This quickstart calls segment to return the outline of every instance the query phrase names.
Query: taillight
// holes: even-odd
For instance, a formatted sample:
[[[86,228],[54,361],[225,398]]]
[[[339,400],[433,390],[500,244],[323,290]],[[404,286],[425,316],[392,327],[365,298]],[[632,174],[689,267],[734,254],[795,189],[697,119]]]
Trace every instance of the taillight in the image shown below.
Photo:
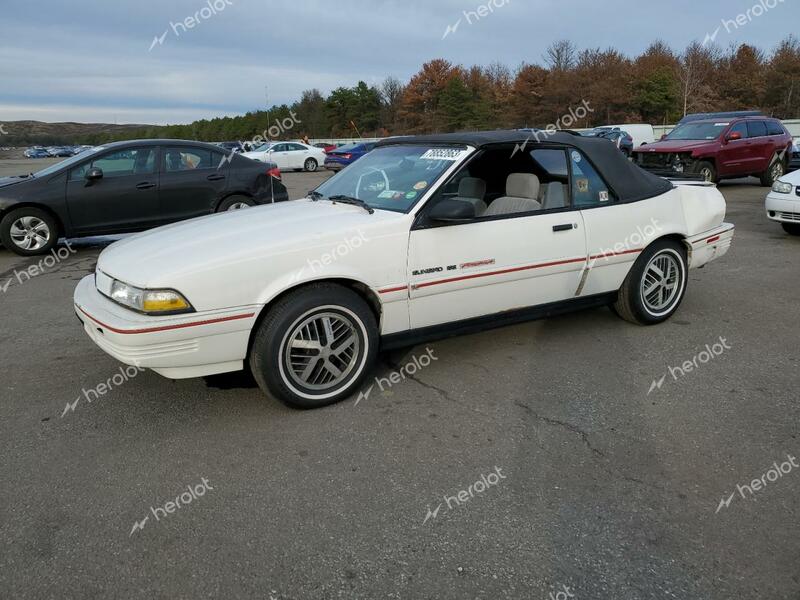
[[[275,168],[272,168],[267,171],[267,175],[268,175],[275,178],[279,180],[281,179],[281,172],[279,168],[277,167],[273,167]]]
[[[346,160],[347,160],[351,159],[352,155],[348,153],[346,154],[340,155]]]

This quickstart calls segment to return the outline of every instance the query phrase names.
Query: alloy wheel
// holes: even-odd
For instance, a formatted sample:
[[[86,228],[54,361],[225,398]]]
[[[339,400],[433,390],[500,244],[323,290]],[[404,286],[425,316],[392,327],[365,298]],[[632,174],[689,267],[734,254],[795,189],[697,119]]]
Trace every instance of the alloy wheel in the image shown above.
[[[678,257],[671,252],[665,251],[653,256],[645,269],[641,280],[640,291],[642,301],[647,311],[654,315],[660,315],[669,311],[672,306],[680,297],[683,281],[683,270]]]
[[[283,359],[285,371],[294,383],[306,389],[322,392],[332,389],[348,379],[358,363],[360,354],[361,344],[356,324],[345,314],[327,311],[314,313],[300,318],[285,338],[283,352]]]
[[[232,204],[227,208],[227,211],[241,210],[242,209],[250,208],[250,205],[244,202],[236,202]]]
[[[48,226],[44,221],[36,217],[30,216],[25,216],[18,219],[11,225],[10,232],[10,236],[13,243],[23,250],[30,251],[38,250],[47,245],[50,240],[52,235]]]

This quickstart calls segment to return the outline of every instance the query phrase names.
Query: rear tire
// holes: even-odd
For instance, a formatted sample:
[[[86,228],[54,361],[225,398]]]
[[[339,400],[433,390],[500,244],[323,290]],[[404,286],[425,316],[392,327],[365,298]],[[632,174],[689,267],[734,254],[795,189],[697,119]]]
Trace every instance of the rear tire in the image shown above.
[[[652,325],[665,321],[676,312],[685,294],[688,278],[688,269],[685,249],[678,243],[672,240],[663,240],[655,242],[645,249],[630,271],[619,291],[618,298],[613,308],[620,317],[632,323],[643,325]]]
[[[782,226],[785,232],[791,235],[800,236],[800,224],[782,223]]]
[[[318,167],[318,163],[314,158],[310,158],[305,161],[304,166],[304,170],[307,172],[313,172],[317,171]]]
[[[760,182],[763,187],[771,187],[781,176],[785,174],[786,170],[784,163],[777,157],[775,157],[766,171],[760,175]]]
[[[289,294],[271,308],[254,335],[249,361],[254,376],[262,390],[294,408],[307,409],[317,408],[332,404],[352,395],[374,365],[378,349],[379,339],[376,319],[367,303],[354,291],[335,284],[321,283],[307,286]]]
[[[234,195],[223,200],[218,207],[217,212],[222,212],[245,209],[255,205],[255,203],[252,199],[245,196],[238,195]]]
[[[55,247],[59,235],[58,226],[55,219],[46,211],[33,207],[23,207],[9,212],[0,222],[0,240],[5,248],[21,256],[31,256],[45,254]]]

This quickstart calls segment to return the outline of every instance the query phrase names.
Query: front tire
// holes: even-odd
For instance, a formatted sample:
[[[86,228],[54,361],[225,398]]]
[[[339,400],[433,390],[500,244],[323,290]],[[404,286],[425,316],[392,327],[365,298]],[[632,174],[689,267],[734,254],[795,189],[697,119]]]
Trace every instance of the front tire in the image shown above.
[[[379,339],[376,319],[367,303],[354,291],[335,284],[322,283],[307,286],[289,294],[270,309],[255,334],[249,358],[252,372],[261,389],[294,408],[307,409],[318,408],[335,403],[353,394],[373,366],[377,355]]]
[[[58,227],[56,221],[49,213],[34,207],[23,207],[9,212],[0,222],[0,240],[5,247],[15,253],[22,256],[31,256],[45,254],[55,247],[58,240]]]
[[[783,162],[779,158],[775,157],[766,171],[760,175],[760,182],[763,187],[771,187],[781,176],[785,174],[785,167]]]
[[[304,170],[307,172],[315,172],[318,168],[318,163],[315,159],[311,158],[310,158],[305,161],[304,166]]]
[[[618,298],[614,306],[615,312],[622,318],[633,323],[643,325],[653,325],[669,319],[677,310],[685,294],[688,277],[688,269],[685,249],[678,243],[672,240],[655,241],[644,251],[632,268],[619,291]]]
[[[791,235],[800,236],[800,224],[782,223],[782,226],[785,232]]]
[[[714,164],[708,161],[701,161],[696,168],[696,173],[701,176],[704,181],[714,183],[718,183],[719,179]]]

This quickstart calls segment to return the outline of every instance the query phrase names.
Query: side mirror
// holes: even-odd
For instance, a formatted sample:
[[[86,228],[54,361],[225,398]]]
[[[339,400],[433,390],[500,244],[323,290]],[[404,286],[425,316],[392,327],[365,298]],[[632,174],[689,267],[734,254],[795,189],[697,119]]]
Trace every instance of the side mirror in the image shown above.
[[[741,133],[737,131],[738,132],[733,132],[727,135],[725,139],[728,142],[742,139],[742,135]]]
[[[659,141],[663,141],[667,138],[667,134],[662,134],[662,136],[661,136]]]
[[[475,207],[472,203],[462,200],[446,199],[437,203],[431,210],[428,216],[431,221],[450,223],[455,223],[466,222],[474,220],[476,216],[475,211]]]
[[[84,176],[86,181],[86,186],[90,185],[96,181],[103,178],[103,171],[99,168],[95,167],[89,169]]]

